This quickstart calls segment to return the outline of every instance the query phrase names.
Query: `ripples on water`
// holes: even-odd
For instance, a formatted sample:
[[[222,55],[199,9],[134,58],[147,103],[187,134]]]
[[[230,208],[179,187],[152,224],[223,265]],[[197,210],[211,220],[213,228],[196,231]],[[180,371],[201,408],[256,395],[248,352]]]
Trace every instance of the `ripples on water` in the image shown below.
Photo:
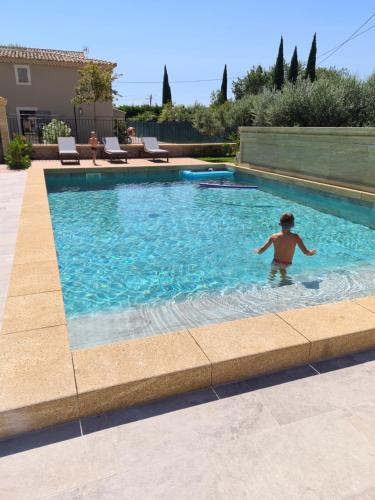
[[[375,240],[374,231],[367,227],[260,190],[204,190],[189,182],[168,183],[119,184],[108,189],[65,188],[49,195],[66,311],[69,321],[78,324],[80,318],[104,315],[129,315],[133,311],[144,311],[135,315],[133,320],[157,315],[165,307],[179,312],[171,324],[189,323],[186,307],[200,311],[192,321],[196,325],[199,316],[204,323],[202,308],[210,309],[217,320],[242,314],[249,315],[375,293],[373,274]],[[284,283],[278,276],[272,283],[268,278],[273,249],[259,257],[252,250],[261,245],[270,234],[277,231],[280,213],[292,210],[296,219],[296,230],[303,238],[307,246],[319,250],[316,257],[304,257],[297,248],[294,262]],[[166,328],[168,314],[163,312],[163,320],[142,320],[140,329],[146,331],[159,322]]]

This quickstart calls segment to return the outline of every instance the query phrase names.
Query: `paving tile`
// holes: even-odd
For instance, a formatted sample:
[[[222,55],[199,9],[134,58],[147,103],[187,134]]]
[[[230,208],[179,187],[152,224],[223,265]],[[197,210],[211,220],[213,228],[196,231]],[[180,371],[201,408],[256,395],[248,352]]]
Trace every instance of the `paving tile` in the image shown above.
[[[9,288],[9,296],[25,295],[50,291],[61,290],[60,278],[57,261],[49,261],[45,262],[38,262],[26,264],[16,265],[13,268]]]
[[[211,382],[211,371],[210,364],[188,332],[180,331],[175,333],[124,342],[88,349],[73,351],[73,357],[81,415],[87,415],[164,397],[209,386]]]
[[[28,227],[22,226],[22,219],[21,217],[20,230],[17,239],[17,246],[21,246],[24,244],[32,244],[36,248],[42,248],[45,246],[51,246],[54,244],[54,240],[52,230],[52,226],[42,228],[37,223],[34,228],[32,225]]]
[[[311,342],[310,360],[311,362],[343,355],[349,353],[369,349],[375,347],[375,314],[369,311],[352,301],[337,302],[339,303],[321,305],[302,309],[285,311],[277,314]]]
[[[7,301],[4,313],[2,330],[1,333],[6,334],[10,334],[16,332],[20,332],[65,324],[66,322],[62,295],[60,291],[55,291],[14,297],[9,297]]]
[[[28,203],[23,205],[22,210],[22,214],[30,215],[43,216],[49,213],[49,208],[46,203],[42,202],[43,203],[31,203],[33,204]]]
[[[49,237],[47,241],[18,241],[16,247],[14,257],[14,264],[23,264],[56,260],[56,251],[54,243],[52,239]]]
[[[367,402],[375,403],[375,394],[368,390],[375,382],[375,362],[366,362],[364,356],[355,355],[363,359],[357,359],[356,364],[349,364],[344,357],[338,365],[340,369],[329,368],[323,375],[317,375],[309,376],[308,367],[305,367],[241,382],[219,386],[215,386],[215,390],[219,397],[230,397],[235,394],[242,394],[245,398],[255,393],[259,399],[271,413],[280,425],[283,425],[337,409],[347,410],[350,406],[363,404]]]
[[[375,313],[375,296],[368,296],[370,297],[358,298],[360,299],[355,299],[354,302]]]
[[[15,246],[15,238],[13,237],[9,237],[3,239],[0,244],[0,255],[5,256],[5,255],[9,256],[9,257],[13,255]]]
[[[81,419],[83,433],[86,434],[136,421],[142,420],[192,407],[217,400],[218,399],[214,392],[210,389],[208,389],[180,394],[176,396],[131,407],[123,408],[113,411],[87,417]]]
[[[81,428],[79,420],[75,420],[39,430],[27,433],[0,441],[0,458],[29,450],[38,448],[81,436]]]
[[[157,434],[158,460],[149,460],[149,454],[157,454],[150,445],[147,453],[142,455],[131,441],[126,448],[126,440],[117,448],[118,472],[109,478],[89,483],[56,495],[53,499],[66,500],[71,498],[90,499],[105,499],[130,498],[134,500],[147,498],[158,499],[214,499],[239,498],[259,500],[299,500],[304,499],[325,500],[340,499],[353,494],[360,488],[365,491],[374,487],[375,454],[365,439],[351,424],[344,412],[336,411],[278,428],[267,429],[262,432],[243,434],[241,439],[233,439],[229,423],[217,440],[200,440],[187,429],[180,428],[180,435],[175,439],[165,440],[159,449],[159,436]],[[138,434],[138,441],[149,441],[151,429],[144,428],[144,435]]]
[[[24,213],[20,221],[19,228],[19,234],[26,236],[29,233],[36,232],[40,234],[46,234],[52,231],[52,226],[51,219],[49,214],[41,214],[36,216],[33,214],[28,213]]]
[[[0,378],[1,382],[0,403],[0,437],[5,437],[64,421],[74,419],[77,415],[77,401],[74,375],[66,328],[61,326],[52,328],[0,336]]]
[[[354,494],[351,494],[348,496],[343,497],[343,500],[374,500],[375,496],[375,486],[364,490],[361,490]]]
[[[286,384],[317,375],[316,371],[308,365],[298,367],[278,372],[249,379],[214,386],[215,391],[220,398],[225,398],[237,395],[261,390],[269,387],[283,385],[281,384]]]
[[[219,386],[215,386],[215,390],[219,397],[225,397],[230,399],[234,394],[242,394],[243,399],[251,398],[255,394],[263,405],[272,415],[279,424],[283,425],[300,420],[338,409],[339,407],[332,402],[329,393],[329,386],[321,393],[315,389],[317,386],[321,386],[322,382],[317,374],[310,367],[303,367],[295,369],[236,383]]]
[[[68,484],[73,488],[85,483],[89,483],[104,478],[112,476],[116,470],[116,465],[113,460],[114,454],[113,443],[104,436],[97,434],[94,441],[89,437],[77,438],[17,454],[8,457],[0,461],[0,498],[4,499],[31,500],[43,498],[63,492]]]
[[[368,443],[375,448],[375,402],[367,402],[357,406],[352,406],[349,410],[348,420],[356,429],[359,432],[367,439]]]
[[[365,351],[348,355],[343,357],[335,358],[318,362],[314,362],[312,366],[320,373],[324,373],[329,372],[336,371],[339,377],[343,377],[347,374],[352,373],[348,370],[343,370],[343,372],[337,372],[345,368],[356,368],[358,371],[359,367],[367,370],[371,369],[375,370],[375,350],[368,350],[370,351]]]
[[[131,423],[115,428],[112,438],[116,440],[118,445],[118,460],[121,468],[130,469],[138,467],[141,456],[149,465],[158,461],[162,450],[170,449],[172,455],[177,456],[189,449],[191,456],[203,449],[208,449],[223,439],[233,441],[249,440],[253,434],[275,428],[279,428],[279,424],[254,393],[250,399],[237,396],[230,399],[220,400],[205,403],[174,412],[165,413],[157,417]]]
[[[200,327],[188,330],[212,363],[212,384],[218,384],[250,377],[295,366],[306,364],[308,359],[309,347],[308,341],[275,314],[268,315]]]

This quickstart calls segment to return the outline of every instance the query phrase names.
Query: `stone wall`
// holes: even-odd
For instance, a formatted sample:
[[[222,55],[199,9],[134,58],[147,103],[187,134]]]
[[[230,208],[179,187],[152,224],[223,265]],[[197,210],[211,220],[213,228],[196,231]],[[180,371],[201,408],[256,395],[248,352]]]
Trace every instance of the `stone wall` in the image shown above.
[[[1,157],[6,148],[9,142],[9,132],[7,118],[6,109],[7,101],[4,97],[0,97],[0,155]]]
[[[330,182],[347,187],[359,188],[375,192],[375,127],[371,128],[285,127],[240,127],[241,144],[240,151],[240,163],[254,165],[273,172],[315,180]]]
[[[208,156],[217,156],[224,155],[228,147],[228,143],[211,143],[189,144],[174,144],[163,143],[160,147],[169,151],[171,157],[185,157]],[[57,145],[49,145],[39,144],[37,145],[33,145],[33,159],[58,159],[58,149]],[[148,156],[142,154],[143,150],[143,146],[140,144],[126,144],[121,147],[129,152],[129,158],[138,158],[143,157],[147,158]],[[77,149],[82,159],[83,158],[90,158],[91,154],[89,145],[82,145],[78,144]],[[98,149],[100,157],[104,147],[101,144]]]

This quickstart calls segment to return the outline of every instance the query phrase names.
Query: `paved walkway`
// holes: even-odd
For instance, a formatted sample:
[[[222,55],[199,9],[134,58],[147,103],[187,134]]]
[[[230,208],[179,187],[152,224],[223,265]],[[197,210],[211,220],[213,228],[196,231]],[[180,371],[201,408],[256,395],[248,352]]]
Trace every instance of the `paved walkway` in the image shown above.
[[[170,158],[168,164],[164,159],[154,161],[146,158],[133,158],[129,159],[127,164],[120,162],[116,162],[112,163],[104,159],[97,159],[97,167],[102,167],[100,166],[115,168],[117,167],[132,166],[142,167],[147,166],[151,166],[159,168],[164,166],[167,167],[171,165],[188,166],[207,164],[207,162],[204,162],[196,158],[182,157]],[[46,168],[61,168],[61,162],[58,160],[34,160],[32,163],[33,166],[38,166],[42,165]],[[83,168],[93,167],[92,160],[86,159],[82,159],[79,166],[73,163],[70,165],[65,163],[64,167],[80,168],[85,167]]]
[[[0,459],[0,499],[103,500],[116,499],[183,499],[320,500],[350,499],[373,500],[375,494],[375,351],[305,367],[240,383],[217,387],[212,391],[193,393],[159,402],[86,419],[0,443],[0,450],[4,458]]]
[[[22,204],[23,195],[25,186],[26,172],[22,171],[9,171],[0,166],[0,329],[2,324],[3,311],[8,288],[14,252],[15,245],[18,229],[18,225]]]

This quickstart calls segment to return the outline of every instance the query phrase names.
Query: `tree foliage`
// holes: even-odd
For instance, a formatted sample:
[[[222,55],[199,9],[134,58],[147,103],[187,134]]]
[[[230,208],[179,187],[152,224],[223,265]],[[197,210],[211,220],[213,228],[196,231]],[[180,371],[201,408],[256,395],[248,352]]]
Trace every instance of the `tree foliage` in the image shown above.
[[[315,32],[313,39],[310,51],[306,68],[305,77],[305,78],[309,78],[312,82],[314,82],[316,78],[316,61],[317,47],[316,38],[316,34]]]
[[[260,93],[266,88],[272,86],[272,79],[273,67],[269,70],[265,70],[261,65],[256,66],[258,67],[253,66],[250,71],[248,71],[245,77],[234,80],[232,84],[232,91],[234,95],[236,100],[241,99],[248,95],[255,95]]]
[[[96,121],[96,104],[99,102],[113,101],[118,93],[112,86],[113,82],[117,79],[117,75],[113,74],[111,69],[91,61],[86,63],[79,71],[80,78],[75,89],[75,96],[72,100],[72,104],[93,104],[94,110],[94,121]]]
[[[373,73],[368,79],[365,83],[363,87],[363,117],[364,125],[371,126],[375,126],[375,73]]]
[[[228,101],[222,104],[216,102],[207,107],[196,103],[192,106],[174,106],[170,103],[164,106],[159,121],[188,121],[204,135],[228,138],[233,137],[239,126],[324,126],[328,127],[365,126],[375,126],[375,74],[371,75],[367,80],[363,81],[350,74],[347,69],[327,68],[318,68],[316,72],[316,78],[314,82],[304,78],[305,71],[300,65],[297,80],[284,82],[282,91],[276,89],[271,83],[271,79],[261,86],[261,90],[256,86],[256,93],[242,93],[246,87],[242,81],[241,98]],[[266,72],[262,69],[254,68],[246,75],[253,78],[255,74],[264,76]],[[267,75],[272,77],[272,73],[268,72]]]
[[[284,63],[283,44],[283,37],[281,37],[278,53],[274,69],[273,79],[273,83],[275,87],[277,90],[281,90],[284,84],[285,79],[284,74],[284,67],[285,61]]]
[[[127,127],[125,122],[119,119],[115,119],[114,122],[113,127],[113,131],[114,135],[118,138],[119,143],[122,144],[130,142],[129,136],[127,131]]]
[[[228,100],[227,93],[227,87],[228,83],[227,74],[227,67],[226,63],[224,69],[223,73],[222,82],[220,92],[220,96],[219,103],[222,104]]]
[[[125,112],[126,119],[142,121],[156,121],[161,113],[162,107],[158,105],[151,106],[147,104],[143,105],[121,105],[117,108],[124,112]]]
[[[298,79],[294,86],[290,81],[283,86],[283,92],[273,90],[263,94],[254,108],[254,125],[265,126],[304,126],[327,127],[356,126],[363,125],[366,120],[366,114],[363,107],[363,83],[354,77],[344,78],[338,82],[324,77],[312,82],[308,79]]]
[[[192,116],[194,112],[194,106],[187,106],[181,105],[173,106],[171,102],[169,102],[163,106],[161,113],[158,119],[158,122],[164,122],[168,121],[179,122],[183,122],[192,121]]]
[[[297,47],[295,47],[290,64],[289,70],[288,73],[288,81],[292,82],[293,84],[296,83],[298,76],[299,71],[299,67],[297,51]]]
[[[169,79],[167,69],[165,64],[164,69],[163,81],[162,96],[162,104],[165,105],[172,102],[171,88],[169,83]]]

